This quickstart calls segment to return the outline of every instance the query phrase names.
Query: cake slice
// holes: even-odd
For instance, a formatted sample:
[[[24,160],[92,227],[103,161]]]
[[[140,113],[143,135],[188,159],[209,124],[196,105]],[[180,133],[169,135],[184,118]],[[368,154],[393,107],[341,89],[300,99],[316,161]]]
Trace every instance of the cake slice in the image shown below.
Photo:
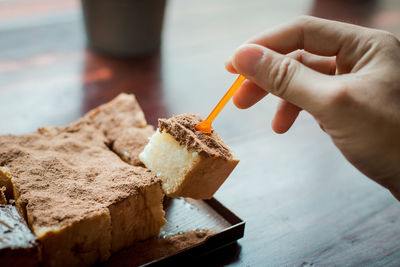
[[[143,164],[139,158],[139,155],[144,148],[147,143],[148,143],[149,139],[155,132],[152,126],[147,126],[143,128],[134,128],[126,129],[122,132],[120,136],[112,141],[111,146],[112,150],[118,154],[124,161],[132,165],[139,166],[143,166]]]
[[[162,207],[163,193],[161,189],[161,181],[149,170],[140,166],[133,166],[123,161],[112,149],[112,144],[119,140],[119,134],[132,134],[133,140],[137,131],[144,131],[148,128],[142,112],[133,95],[122,94],[112,101],[90,112],[81,119],[65,127],[43,127],[36,132],[20,135],[0,135],[0,186],[6,186],[6,196],[15,200],[16,206],[28,223],[29,227],[42,245],[42,258],[44,266],[84,266],[108,259],[111,254],[137,241],[158,235],[161,227],[166,223]],[[147,142],[140,139],[135,145],[144,147]],[[137,153],[132,149],[133,157],[138,157]],[[118,145],[125,150],[122,140]]]
[[[24,221],[19,214],[14,206],[10,205],[4,205],[0,204],[0,260],[1,266],[23,266],[27,267],[32,266],[39,266],[39,244],[35,236],[31,232]]]
[[[134,95],[124,94],[120,94],[113,100],[94,109],[86,114],[85,119],[92,122],[93,125],[98,129],[103,132],[109,146],[112,150],[120,156],[123,160],[132,165],[139,166],[143,166],[143,165],[139,158],[139,154],[147,143],[154,131],[153,127],[151,125],[147,125],[144,115]]]
[[[157,131],[152,136],[149,142],[139,156],[142,162],[162,180],[162,188],[166,195],[170,197],[189,197],[197,199],[210,199],[226,179],[238,163],[239,161],[233,154],[231,150],[212,128],[211,134],[205,134],[194,129],[194,126],[203,120],[201,116],[196,114],[181,114],[168,119],[160,119]]]

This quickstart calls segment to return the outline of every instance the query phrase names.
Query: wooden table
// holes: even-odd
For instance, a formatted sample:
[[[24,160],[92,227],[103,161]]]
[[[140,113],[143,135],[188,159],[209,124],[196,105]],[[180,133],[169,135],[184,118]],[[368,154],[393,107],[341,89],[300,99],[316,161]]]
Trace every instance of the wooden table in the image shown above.
[[[264,29],[302,14],[310,14],[389,30],[400,36],[400,4],[397,0],[377,1],[291,0],[269,1],[262,0],[242,1],[238,0],[202,1],[168,0],[161,52],[135,59],[116,59],[99,54],[86,48],[80,6],[77,0],[5,0],[0,3],[0,134],[29,132],[46,125],[64,125],[76,119],[90,109],[111,99],[121,92],[135,93],[150,123],[155,125],[158,118],[186,112],[194,112],[207,115],[235,78],[226,72],[223,64],[233,50],[250,36]],[[245,237],[236,244],[212,254],[200,261],[205,265],[268,266],[310,266],[314,265],[393,266],[400,265],[400,205],[388,191],[363,176],[346,161],[310,116],[303,112],[290,131],[282,136],[273,133],[269,125],[275,110],[276,98],[269,97],[248,110],[238,110],[230,103],[213,125],[241,159],[240,164],[215,196],[247,221]]]

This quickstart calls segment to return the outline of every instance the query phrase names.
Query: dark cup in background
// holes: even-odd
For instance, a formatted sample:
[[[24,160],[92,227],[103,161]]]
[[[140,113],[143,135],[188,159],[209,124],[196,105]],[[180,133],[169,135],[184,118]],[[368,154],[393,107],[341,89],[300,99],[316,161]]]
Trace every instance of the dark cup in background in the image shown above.
[[[81,0],[88,42],[90,47],[98,51],[111,55],[122,57],[133,57],[147,54],[160,49],[162,27],[166,0]]]

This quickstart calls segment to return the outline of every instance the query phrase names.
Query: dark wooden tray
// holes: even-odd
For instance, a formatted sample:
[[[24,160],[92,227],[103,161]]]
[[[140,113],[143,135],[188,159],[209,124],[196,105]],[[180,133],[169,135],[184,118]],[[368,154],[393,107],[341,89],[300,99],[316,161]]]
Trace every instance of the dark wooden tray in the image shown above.
[[[131,266],[157,266],[174,265],[178,263],[188,263],[203,255],[228,245],[243,237],[244,233],[245,222],[214,198],[207,200],[179,199],[172,199],[166,198],[164,204],[165,216],[168,222],[160,231],[159,240],[166,242],[161,246],[173,246],[173,243],[169,244],[167,240],[175,238],[185,238],[185,234],[193,231],[206,234],[196,242],[189,243],[185,246],[166,255],[156,255],[150,259],[149,257],[141,259],[150,250],[160,250],[160,244],[158,243],[153,247],[148,245],[153,241],[140,242],[129,248],[125,249],[114,255],[106,262],[100,265],[107,266],[114,266],[118,265]]]

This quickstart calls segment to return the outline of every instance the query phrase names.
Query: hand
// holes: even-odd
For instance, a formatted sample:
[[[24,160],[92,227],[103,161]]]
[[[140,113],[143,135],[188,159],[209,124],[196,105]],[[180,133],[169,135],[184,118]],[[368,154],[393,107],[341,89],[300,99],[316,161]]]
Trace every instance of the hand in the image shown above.
[[[360,27],[353,25],[304,16],[255,36],[246,44],[240,47],[226,64],[228,71],[244,75],[247,79],[234,96],[234,104],[240,108],[248,108],[270,93],[282,98],[271,127],[278,133],[285,133],[294,122],[299,112],[303,109],[312,114],[325,132],[329,134],[335,144],[349,161],[364,174],[387,188],[400,200],[400,41],[388,32]]]

